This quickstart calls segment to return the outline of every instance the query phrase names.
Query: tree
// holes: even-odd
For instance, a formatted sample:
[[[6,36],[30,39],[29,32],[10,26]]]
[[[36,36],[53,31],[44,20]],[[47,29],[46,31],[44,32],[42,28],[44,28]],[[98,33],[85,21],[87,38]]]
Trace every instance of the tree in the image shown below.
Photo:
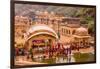
[[[93,36],[95,31],[94,26],[94,22],[92,21],[91,20],[88,24],[88,28],[89,34],[91,34]]]
[[[80,8],[80,11],[79,9],[75,15],[77,17],[81,18],[80,22],[81,20],[81,24],[87,24],[88,26],[88,28],[89,34],[94,35],[95,30],[94,27],[95,15],[95,9],[93,8]]]

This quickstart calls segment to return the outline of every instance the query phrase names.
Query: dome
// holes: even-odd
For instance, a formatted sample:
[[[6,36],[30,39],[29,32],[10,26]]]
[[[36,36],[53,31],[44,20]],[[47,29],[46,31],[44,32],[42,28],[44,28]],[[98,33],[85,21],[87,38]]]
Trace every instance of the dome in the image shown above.
[[[88,30],[86,28],[82,27],[81,27],[77,29],[76,28],[75,35],[85,36],[88,35]]]
[[[51,28],[45,25],[40,25],[42,24],[38,25],[35,25],[30,28],[27,32],[26,34],[28,37],[29,38],[33,37],[34,36],[41,34],[45,34],[53,36],[56,38],[58,38],[58,37],[55,31]],[[30,34],[31,34],[31,35],[30,36]]]

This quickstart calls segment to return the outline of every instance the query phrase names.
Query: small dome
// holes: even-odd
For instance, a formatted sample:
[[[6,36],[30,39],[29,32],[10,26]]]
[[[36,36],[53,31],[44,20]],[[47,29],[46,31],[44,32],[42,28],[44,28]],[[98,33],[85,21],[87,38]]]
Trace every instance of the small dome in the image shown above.
[[[76,28],[75,35],[85,36],[88,35],[88,30],[86,28],[82,27],[81,27],[77,29]]]

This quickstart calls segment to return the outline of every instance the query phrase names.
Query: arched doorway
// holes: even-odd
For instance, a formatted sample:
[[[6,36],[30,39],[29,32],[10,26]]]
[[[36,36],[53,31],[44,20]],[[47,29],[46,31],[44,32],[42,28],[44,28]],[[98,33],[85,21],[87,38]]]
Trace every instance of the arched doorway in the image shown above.
[[[58,38],[58,37],[55,31],[51,28],[45,25],[37,25],[33,26],[28,30],[26,36],[27,34],[25,44],[24,45],[25,49],[29,50],[32,49],[34,49],[31,51],[35,54],[33,55],[40,55],[38,56],[42,55],[42,56],[46,54],[47,53],[47,49],[48,50],[53,46],[51,45],[55,44]]]

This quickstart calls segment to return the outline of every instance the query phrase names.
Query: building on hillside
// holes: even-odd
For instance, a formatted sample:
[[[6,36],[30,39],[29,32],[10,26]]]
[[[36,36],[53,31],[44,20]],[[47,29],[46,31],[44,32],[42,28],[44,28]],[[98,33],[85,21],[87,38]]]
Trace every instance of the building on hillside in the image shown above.
[[[88,33],[88,28],[86,28],[84,27],[83,29],[80,23],[80,19],[79,18],[67,17],[66,17],[62,15],[57,14],[53,12],[49,12],[45,11],[43,12],[37,11],[35,14],[34,22],[31,18],[20,16],[15,16],[15,41],[16,45],[20,45],[17,43],[21,43],[24,47],[24,45],[26,46],[30,46],[27,48],[31,48],[33,46],[42,46],[42,47],[46,45],[48,43],[50,44],[48,45],[56,44],[57,40],[58,41],[62,44],[65,45],[72,42],[77,42],[79,46],[80,45],[83,43],[85,44],[89,44],[90,35]],[[84,43],[85,42],[87,43]]]

